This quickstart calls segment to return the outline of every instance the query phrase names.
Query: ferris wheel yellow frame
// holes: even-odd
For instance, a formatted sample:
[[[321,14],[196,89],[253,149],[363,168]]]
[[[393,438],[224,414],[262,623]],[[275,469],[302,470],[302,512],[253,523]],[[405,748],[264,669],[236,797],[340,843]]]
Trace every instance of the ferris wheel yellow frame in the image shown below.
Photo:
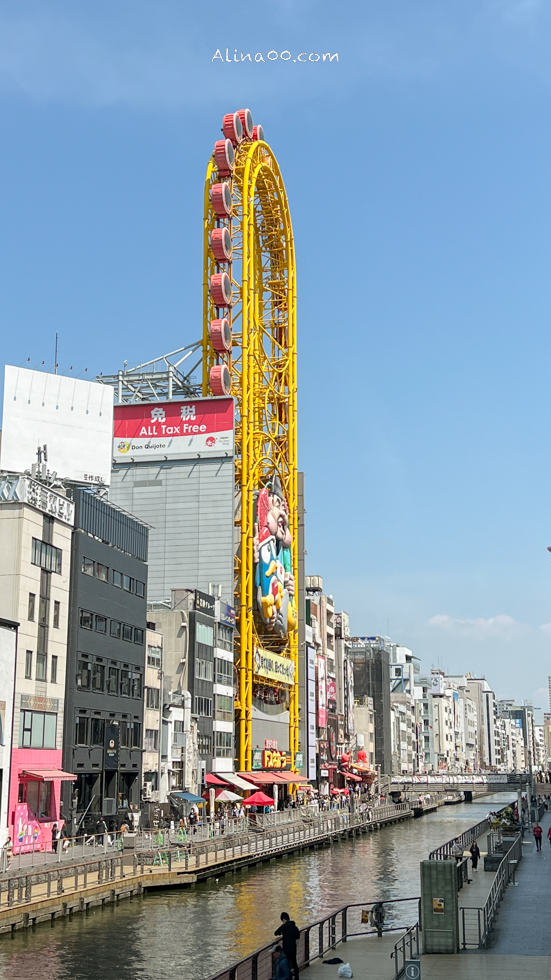
[[[235,520],[237,532],[234,593],[239,625],[236,647],[239,688],[236,701],[238,734],[238,764],[241,771],[252,771],[252,708],[255,647],[259,647],[291,658],[294,664],[294,681],[289,690],[290,729],[289,738],[293,770],[299,742],[298,691],[298,636],[296,628],[283,637],[268,631],[256,613],[253,550],[254,494],[278,473],[289,510],[289,526],[292,537],[292,571],[297,577],[297,359],[296,336],[296,267],[291,219],[284,183],[274,154],[266,142],[246,140],[237,146],[232,176],[220,177],[213,156],[207,168],[204,199],[204,223],[203,396],[209,395],[209,371],[216,364],[225,363],[229,370],[236,414],[235,473]],[[210,276],[221,270],[210,248],[210,232],[221,223],[212,207],[209,191],[212,184],[222,180],[229,182],[233,209],[227,223],[232,242],[232,256],[227,269],[232,285],[232,300],[226,314],[232,333],[232,346],[227,355],[217,354],[210,341],[209,323],[219,315],[209,290]]]

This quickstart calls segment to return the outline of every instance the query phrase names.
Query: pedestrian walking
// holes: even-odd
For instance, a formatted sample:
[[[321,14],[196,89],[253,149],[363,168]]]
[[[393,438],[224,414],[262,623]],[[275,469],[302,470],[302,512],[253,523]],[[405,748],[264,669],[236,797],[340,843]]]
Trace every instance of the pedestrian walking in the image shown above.
[[[481,854],[476,840],[473,841],[470,847],[470,851],[472,863],[473,870],[477,870],[478,861],[479,861]]]
[[[6,872],[9,868],[11,863],[13,851],[11,837],[8,836],[4,844],[2,849],[3,855],[3,859],[2,863],[3,865],[2,870]]]
[[[57,853],[59,840],[61,836],[61,832],[57,822],[54,822],[52,829],[52,849],[53,853]]]
[[[542,845],[542,837],[543,833],[541,825],[537,822],[534,826],[533,831],[534,839],[535,837],[536,849],[537,851],[541,851]]]
[[[296,957],[297,949],[297,941],[300,937],[300,932],[293,919],[292,921],[288,913],[282,912],[280,918],[282,924],[275,930],[274,935],[282,937],[282,949],[289,963],[290,972],[294,975],[293,980],[299,980],[299,970]]]
[[[549,841],[550,847],[551,845],[551,825],[548,830],[547,836]]]

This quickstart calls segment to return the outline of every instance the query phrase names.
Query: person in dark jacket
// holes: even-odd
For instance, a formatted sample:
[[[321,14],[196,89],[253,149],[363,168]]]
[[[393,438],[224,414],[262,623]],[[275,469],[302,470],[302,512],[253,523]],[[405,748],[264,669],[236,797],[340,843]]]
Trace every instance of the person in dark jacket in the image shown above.
[[[282,937],[282,948],[289,964],[290,970],[294,976],[294,980],[299,980],[299,972],[296,955],[297,951],[297,941],[300,937],[300,932],[295,923],[286,912],[282,912],[280,917],[282,924],[275,930],[274,935]]]
[[[480,851],[476,840],[474,840],[470,846],[470,850],[472,865],[473,870],[477,870],[478,862],[480,858]]]

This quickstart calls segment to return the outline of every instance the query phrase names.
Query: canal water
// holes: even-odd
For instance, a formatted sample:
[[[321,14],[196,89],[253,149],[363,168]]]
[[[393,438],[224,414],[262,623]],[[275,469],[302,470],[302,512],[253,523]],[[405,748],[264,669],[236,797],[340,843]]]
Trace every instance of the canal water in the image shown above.
[[[419,895],[419,863],[433,849],[486,817],[488,810],[507,804],[506,795],[484,797],[474,803],[440,807],[436,812],[323,848],[279,860],[183,890],[158,891],[137,899],[101,909],[9,936],[0,936],[0,980],[24,980],[39,975],[42,980],[203,980],[271,939],[283,909],[302,926],[343,905]],[[403,911],[411,925],[412,909]]]

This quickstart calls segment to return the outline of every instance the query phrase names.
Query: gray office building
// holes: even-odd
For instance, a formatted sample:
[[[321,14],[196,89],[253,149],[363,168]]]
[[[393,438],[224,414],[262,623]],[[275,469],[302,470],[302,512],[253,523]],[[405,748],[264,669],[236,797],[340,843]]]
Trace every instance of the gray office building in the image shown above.
[[[361,699],[368,697],[373,698],[375,722],[375,764],[381,767],[381,772],[389,775],[392,771],[392,756],[390,702],[390,641],[380,637],[353,637],[345,641],[346,655],[353,665],[354,683],[354,698]]]
[[[75,513],[71,565],[70,610],[68,636],[64,728],[63,767],[77,776],[76,784],[63,783],[65,820],[72,816],[73,831],[81,824],[93,827],[101,814],[107,821],[123,819],[129,807],[139,807],[142,781],[142,740],[146,613],[148,528],[89,490],[78,489],[74,491]]]

